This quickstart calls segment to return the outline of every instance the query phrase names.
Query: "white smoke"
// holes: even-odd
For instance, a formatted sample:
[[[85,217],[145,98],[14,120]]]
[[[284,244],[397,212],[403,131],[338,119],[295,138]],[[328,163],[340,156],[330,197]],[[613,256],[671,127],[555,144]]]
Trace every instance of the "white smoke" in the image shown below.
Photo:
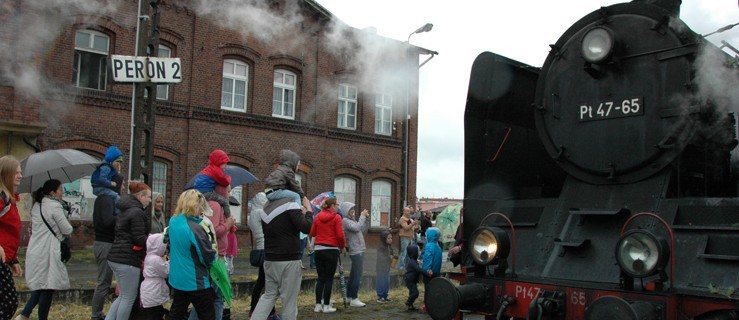
[[[58,81],[48,76],[49,70],[40,69],[54,63],[48,59],[54,54],[61,34],[75,22],[87,23],[97,21],[97,17],[108,15],[116,11],[119,1],[113,0],[90,1],[82,0],[26,0],[22,1],[5,1],[0,7],[0,17],[3,27],[0,32],[0,82],[15,87],[15,94],[29,103],[39,103],[50,107],[50,114],[44,114],[48,121],[58,117],[69,110],[67,105],[62,105],[54,98],[69,91],[70,82]],[[49,125],[55,125],[50,121]]]

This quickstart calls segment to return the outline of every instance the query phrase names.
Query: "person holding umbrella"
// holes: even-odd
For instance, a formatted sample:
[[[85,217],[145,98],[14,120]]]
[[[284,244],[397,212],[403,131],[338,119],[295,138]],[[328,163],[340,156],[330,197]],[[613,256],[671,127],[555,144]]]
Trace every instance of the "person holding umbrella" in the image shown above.
[[[330,305],[330,299],[333,279],[337,266],[340,254],[344,249],[346,245],[344,232],[341,217],[338,213],[339,205],[336,198],[331,197],[326,199],[321,206],[321,211],[316,215],[310,231],[310,236],[315,237],[314,252],[318,277],[315,289],[316,303],[314,312],[332,313],[337,310]]]
[[[69,288],[70,284],[67,269],[61,259],[60,244],[62,238],[70,235],[73,229],[67,218],[62,203],[63,190],[61,181],[54,179],[50,179],[33,194],[34,202],[31,212],[31,226],[32,230],[26,254],[26,283],[29,289],[33,291],[22,312],[16,319],[21,320],[28,319],[34,308],[38,305],[38,319],[43,320],[47,319],[53,296],[54,290],[64,290]]]
[[[13,276],[23,276],[23,271],[17,258],[17,252],[20,240],[20,234],[21,222],[17,206],[17,198],[16,189],[20,184],[22,177],[22,172],[20,164],[12,155],[7,155],[0,158],[0,319],[9,319],[14,315],[18,305],[17,294],[14,283]]]

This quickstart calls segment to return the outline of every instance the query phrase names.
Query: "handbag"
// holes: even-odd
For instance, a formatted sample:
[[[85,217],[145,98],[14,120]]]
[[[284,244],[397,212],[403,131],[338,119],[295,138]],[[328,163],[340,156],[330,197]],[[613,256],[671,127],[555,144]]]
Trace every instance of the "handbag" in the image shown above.
[[[251,265],[255,267],[260,267],[263,265],[264,261],[264,250],[262,249],[255,249],[250,252],[250,255],[249,260]]]
[[[71,259],[71,249],[69,245],[69,238],[65,238],[64,240],[59,240],[60,242],[61,262],[65,263]],[[39,204],[40,215],[43,221],[49,230],[54,236],[54,237],[58,239],[56,234],[45,219],[42,210],[42,206],[43,205]]]

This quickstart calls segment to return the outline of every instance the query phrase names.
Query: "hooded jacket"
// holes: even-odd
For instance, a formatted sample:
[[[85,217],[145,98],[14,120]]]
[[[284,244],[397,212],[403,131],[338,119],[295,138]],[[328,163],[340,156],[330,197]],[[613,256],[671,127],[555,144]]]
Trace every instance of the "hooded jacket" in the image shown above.
[[[386,273],[390,271],[391,258],[397,257],[394,253],[391,245],[387,244],[386,239],[389,234],[390,236],[390,230],[384,230],[379,234],[380,240],[380,245],[378,249],[376,265],[376,269],[377,273],[381,272]]]
[[[348,251],[349,255],[356,255],[365,251],[366,247],[364,235],[368,231],[369,225],[369,220],[364,215],[359,217],[358,221],[354,221],[348,214],[355,206],[353,203],[347,202],[342,202],[339,209],[347,216],[342,221],[343,226],[346,237],[346,243],[348,247]]]
[[[301,158],[294,152],[290,150],[284,149],[281,150],[279,159],[280,165],[273,171],[270,174],[265,180],[265,184],[266,188],[275,190],[282,189],[287,189],[299,194],[301,199],[304,195],[303,191],[295,176],[295,170]]]
[[[255,195],[253,202],[253,206],[250,213],[248,220],[248,226],[255,241],[254,249],[260,250],[264,250],[264,235],[262,227],[261,219],[261,215],[264,211],[264,207],[268,201],[265,194],[261,192]]]
[[[151,214],[145,213],[142,203],[135,197],[131,194],[122,196],[117,205],[121,212],[116,223],[115,234],[115,239],[108,256],[108,261],[129,265],[140,268],[146,254],[145,248],[147,239],[151,229]],[[134,250],[134,246],[138,248]]]
[[[112,187],[111,182],[113,178],[119,172],[114,168],[112,167],[112,163],[117,159],[123,155],[122,151],[115,146],[110,146],[107,150],[104,158],[104,162],[98,166],[91,176],[90,180],[92,187],[101,187],[110,188]],[[118,182],[118,187],[120,184]],[[119,191],[115,191],[119,193]]]
[[[169,262],[163,258],[166,252],[166,245],[163,241],[163,233],[154,233],[149,236],[147,240],[147,252],[144,264],[143,275],[145,279],[140,286],[140,293],[141,303],[144,308],[148,308],[162,305],[168,302],[169,298],[169,289],[165,279],[169,277]]]
[[[423,260],[423,271],[425,274],[427,270],[432,270],[434,278],[440,275],[442,262],[442,250],[439,244],[440,235],[440,231],[437,227],[432,227],[427,229],[426,234],[427,242],[424,248],[422,262]]]
[[[314,246],[335,247],[340,250],[346,246],[346,241],[341,216],[336,212],[324,209],[315,216],[309,235],[315,237]]]
[[[194,188],[203,193],[213,191],[217,185],[225,187],[231,184],[231,177],[225,174],[224,170],[219,167],[223,164],[229,163],[230,159],[224,151],[217,149],[212,152],[209,156],[209,164],[197,175],[193,184]]]
[[[407,247],[406,272],[405,275],[405,281],[409,283],[417,283],[420,275],[423,271],[418,262],[419,250],[418,246],[414,244],[412,244]]]

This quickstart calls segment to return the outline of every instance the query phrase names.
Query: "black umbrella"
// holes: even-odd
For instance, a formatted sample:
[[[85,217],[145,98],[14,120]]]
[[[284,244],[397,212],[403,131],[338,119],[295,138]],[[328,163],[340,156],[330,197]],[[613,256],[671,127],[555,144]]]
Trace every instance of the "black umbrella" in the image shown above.
[[[259,180],[256,176],[244,168],[233,165],[227,165],[223,172],[231,177],[231,188],[238,186],[249,184],[255,182]],[[196,174],[185,186],[185,190],[193,188],[194,183],[197,176]]]
[[[72,182],[92,173],[101,162],[100,160],[85,153],[74,149],[58,149],[54,150],[49,150],[33,154],[21,161],[21,166],[23,174],[23,178],[17,192],[23,193],[35,191],[42,186],[48,179],[56,179],[64,183]]]

